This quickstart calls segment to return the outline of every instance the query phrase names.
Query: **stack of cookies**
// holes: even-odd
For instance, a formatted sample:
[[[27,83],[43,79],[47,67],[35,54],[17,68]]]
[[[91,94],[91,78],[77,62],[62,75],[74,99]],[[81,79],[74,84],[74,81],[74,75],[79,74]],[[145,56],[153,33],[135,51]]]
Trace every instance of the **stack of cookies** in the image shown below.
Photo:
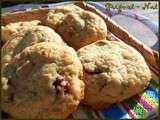
[[[115,103],[120,102],[134,95],[143,91],[149,84],[151,77],[150,71],[141,54],[133,48],[123,43],[115,41],[110,41],[106,40],[107,32],[107,27],[102,18],[92,12],[86,11],[77,6],[71,4],[69,5],[59,6],[50,9],[44,25],[41,24],[41,21],[36,20],[32,21],[27,21],[12,23],[2,27],[2,40],[4,44],[2,47],[2,107],[3,111],[7,113],[14,118],[24,118],[29,119],[31,118],[64,119],[68,118],[71,113],[75,111],[80,103],[81,103],[94,109],[102,109]]]

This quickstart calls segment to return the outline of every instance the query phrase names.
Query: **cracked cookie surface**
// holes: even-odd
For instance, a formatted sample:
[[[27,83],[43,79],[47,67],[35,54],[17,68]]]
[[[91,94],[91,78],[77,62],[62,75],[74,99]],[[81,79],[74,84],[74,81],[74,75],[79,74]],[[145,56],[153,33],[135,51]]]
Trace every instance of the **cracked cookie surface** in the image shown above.
[[[48,18],[46,20],[46,25],[52,27],[56,32],[60,34],[65,42],[70,46],[77,50],[82,47],[89,44],[94,42],[105,38],[107,34],[107,28],[105,23],[102,18],[95,14],[91,12],[84,10],[83,10],[77,6],[73,5],[71,5],[71,8],[75,10],[68,10],[69,7],[67,5],[63,5],[65,6],[56,7],[50,10],[48,14]]]
[[[5,26],[2,26],[1,28],[1,32],[2,40],[4,43],[9,40],[11,40],[17,36],[20,32],[24,31],[29,28],[36,26],[40,24],[40,21],[36,20],[32,20],[34,21],[27,21],[12,23],[10,23]]]
[[[114,103],[120,102],[123,100],[143,91],[145,87],[147,87],[149,84],[151,77],[150,71],[144,59],[140,53],[133,48],[125,44],[120,42],[114,41],[101,40],[89,45],[82,48],[78,51],[78,56],[81,61],[83,65],[84,71],[84,78],[83,78],[86,86],[85,90],[85,94],[84,103],[89,105],[96,109],[100,109],[110,105]]]
[[[26,29],[25,32],[23,31],[17,36],[13,39],[6,42],[2,47],[2,63],[5,64],[11,61],[11,60],[14,56],[20,52],[25,48],[29,46],[33,45],[40,42],[52,42],[58,44],[65,45],[64,41],[62,39],[55,31],[50,28],[46,26],[36,25],[38,26],[35,26],[31,28]]]
[[[80,102],[83,98],[84,94],[84,84],[82,80],[81,81],[82,75],[82,66],[80,61],[77,56],[75,51],[71,47],[65,46],[61,46],[51,42],[45,42],[39,43],[26,48],[21,52],[15,56],[11,62],[5,67],[4,73],[2,79],[3,86],[2,91],[2,109],[14,118],[45,118],[63,119],[68,117],[77,107]]]

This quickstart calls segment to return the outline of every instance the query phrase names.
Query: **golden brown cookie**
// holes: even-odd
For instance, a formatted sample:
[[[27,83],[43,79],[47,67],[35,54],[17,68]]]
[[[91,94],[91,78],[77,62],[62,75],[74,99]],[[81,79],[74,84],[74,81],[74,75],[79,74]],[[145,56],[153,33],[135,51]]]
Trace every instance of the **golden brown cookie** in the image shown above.
[[[4,73],[2,78],[4,82],[3,81],[2,96],[2,109],[14,118],[36,119],[40,119],[44,118],[49,119],[64,119],[68,117],[73,111],[75,111],[78,105],[83,98],[84,94],[84,84],[82,80],[81,81],[82,75],[82,66],[80,61],[77,56],[76,52],[71,47],[58,45],[52,42],[44,42],[42,43],[38,43],[29,47],[27,47],[21,52],[13,58],[11,62],[5,68]]]
[[[36,26],[35,26],[31,28],[29,28],[24,31],[20,32],[18,36],[17,36],[13,39],[8,41],[3,45],[2,50],[2,62],[3,64],[7,63],[17,54],[22,51],[25,47],[30,46],[37,43],[42,42],[52,42],[58,44],[65,45],[65,44],[61,37],[52,29],[46,26],[42,26],[38,25]]]
[[[40,24],[40,21],[36,20],[32,21],[25,21],[21,22],[11,23],[5,26],[2,26],[1,28],[1,32],[2,40],[4,43],[9,40],[11,40],[16,37],[19,33],[26,30],[27,29],[37,25]]]
[[[50,10],[48,14],[48,17],[46,21],[46,25],[52,27],[56,32],[60,34],[65,42],[70,46],[77,50],[78,49],[84,46],[94,42],[105,38],[107,34],[107,28],[105,23],[102,18],[101,18],[97,15],[91,12],[83,10],[82,9],[78,7],[79,9],[76,9],[74,11],[67,11],[68,9],[65,5],[60,7],[62,8],[57,10],[58,7],[56,7]],[[77,8],[77,6],[76,6],[74,4],[75,8]],[[63,12],[66,11],[68,12]]]
[[[51,26],[53,29],[57,29],[58,25],[64,20],[64,18],[66,15],[67,14],[71,12],[75,12],[82,11],[84,10],[79,7],[75,5],[71,4],[68,5],[57,6],[55,7],[50,9],[49,14],[48,12],[48,16],[46,22],[47,26]]]
[[[103,108],[108,106],[114,103],[120,102],[134,95],[143,91],[149,84],[151,77],[150,71],[144,59],[140,53],[138,51],[131,47],[126,44],[120,42],[114,41],[101,40],[89,45],[82,48],[78,51],[78,55],[83,65],[84,71],[84,79],[83,77],[85,84],[85,94],[84,103],[96,109],[99,108]]]

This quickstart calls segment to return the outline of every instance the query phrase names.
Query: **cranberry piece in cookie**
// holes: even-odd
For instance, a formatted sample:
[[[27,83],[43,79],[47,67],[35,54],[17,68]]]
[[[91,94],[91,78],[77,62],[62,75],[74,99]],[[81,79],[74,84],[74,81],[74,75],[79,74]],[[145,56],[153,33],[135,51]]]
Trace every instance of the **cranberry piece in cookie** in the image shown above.
[[[59,76],[55,79],[57,80],[52,84],[55,86],[56,91],[58,95],[64,95],[69,91],[68,88],[69,84],[68,81],[67,81],[63,78],[65,77]]]

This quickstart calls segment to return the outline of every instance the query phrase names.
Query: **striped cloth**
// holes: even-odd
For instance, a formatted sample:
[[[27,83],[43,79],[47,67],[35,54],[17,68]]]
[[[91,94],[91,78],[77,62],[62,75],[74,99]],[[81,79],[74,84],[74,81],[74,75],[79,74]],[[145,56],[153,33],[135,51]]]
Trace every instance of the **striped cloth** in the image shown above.
[[[149,67],[152,74],[152,79],[150,84],[149,87],[144,90],[144,92],[134,96],[131,98],[120,103],[112,105],[110,108],[105,109],[101,111],[97,111],[86,108],[80,105],[78,108],[69,118],[80,119],[136,119],[149,118],[149,119],[157,117],[159,113],[158,109],[159,105],[158,99],[159,100],[158,96],[159,80],[158,76],[159,74],[158,70],[153,67],[152,65],[148,64]],[[52,4],[34,5],[22,5],[9,8],[2,9],[2,12],[8,12],[23,11],[27,11],[40,8],[50,7],[64,4],[64,3],[55,3],[57,4]],[[108,33],[109,37],[110,35],[111,40],[116,40],[122,42],[121,40],[115,37],[112,33]],[[67,3],[69,3],[70,2],[65,2],[65,4]]]

